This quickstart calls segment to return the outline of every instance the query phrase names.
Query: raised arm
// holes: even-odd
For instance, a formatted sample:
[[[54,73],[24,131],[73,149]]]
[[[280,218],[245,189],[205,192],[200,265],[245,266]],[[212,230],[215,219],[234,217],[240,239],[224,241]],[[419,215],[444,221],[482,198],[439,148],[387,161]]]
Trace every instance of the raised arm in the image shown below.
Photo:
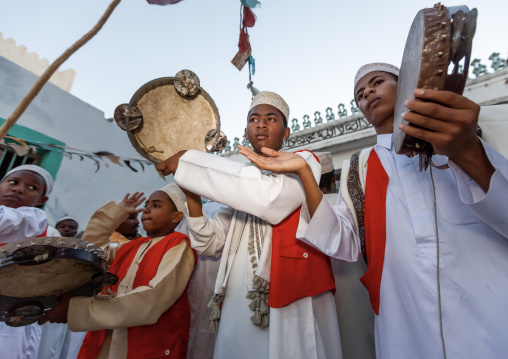
[[[255,215],[271,224],[276,224],[280,222],[301,205],[305,200],[305,196],[301,182],[297,176],[290,174],[286,175],[264,174],[255,166],[235,162],[213,155],[198,151],[189,150],[179,157],[174,181],[181,187],[241,211]],[[318,163],[310,152],[303,152],[299,154],[309,163],[315,176],[320,176],[320,167]],[[157,169],[162,170],[164,174],[172,173],[171,169],[163,163],[174,163],[171,159],[158,165]]]
[[[182,233],[187,234],[190,239],[192,248],[200,255],[211,257],[217,257],[222,253],[231,222],[233,209],[219,203],[213,202],[201,206],[201,200],[199,196],[193,199],[187,196],[187,204],[188,208],[185,212],[186,219],[183,221],[178,229]],[[194,211],[190,211],[194,205]],[[197,202],[199,199],[199,205]]]
[[[127,194],[121,202],[110,202],[95,212],[88,224],[84,232],[82,239],[95,244],[105,250],[108,257],[108,261],[112,261],[118,248],[117,244],[111,247],[112,242],[110,240],[111,235],[120,224],[131,214],[139,213],[143,209],[136,209],[144,200],[143,193],[136,192],[133,195]]]
[[[407,134],[422,139],[431,143],[436,154],[445,155],[466,173],[486,192],[489,188],[490,180],[495,170],[486,153],[480,139],[477,134],[477,128],[480,106],[465,97],[449,91],[441,91],[426,89],[417,89],[414,93],[416,99],[407,100],[405,104],[409,111],[403,115],[405,120],[418,127],[407,125],[399,125],[400,129]]]
[[[323,197],[323,195],[313,171],[308,162],[301,156],[297,154],[289,152],[279,152],[263,147],[261,151],[267,156],[262,156],[256,153],[246,146],[238,146],[239,152],[261,169],[271,171],[277,173],[292,173],[298,176],[303,186],[310,215],[312,217]]]

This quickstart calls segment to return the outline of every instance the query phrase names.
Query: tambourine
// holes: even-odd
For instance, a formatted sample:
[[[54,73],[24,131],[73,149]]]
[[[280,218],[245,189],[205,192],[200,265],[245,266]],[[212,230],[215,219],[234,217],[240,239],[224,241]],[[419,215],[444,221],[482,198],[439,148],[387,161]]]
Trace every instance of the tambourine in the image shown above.
[[[420,155],[420,170],[426,169],[433,153],[432,144],[403,133],[397,126],[408,123],[401,116],[407,110],[403,102],[409,98],[413,98],[413,93],[416,88],[423,88],[452,91],[459,94],[463,93],[467,78],[472,47],[472,41],[475,33],[477,13],[476,8],[470,11],[467,6],[446,7],[438,3],[432,8],[420,10],[413,21],[406,43],[399,75],[394,115],[394,124],[393,139],[395,151],[399,154],[405,154],[409,156]]]
[[[133,146],[140,154],[151,162],[158,163],[183,150],[192,149],[209,152],[221,151],[225,146],[227,141],[225,134],[220,131],[220,119],[217,107],[210,96],[200,85],[199,78],[191,70],[182,70],[173,77],[158,78],[147,83],[137,90],[128,104],[120,104],[115,111],[114,118],[120,128],[126,131]]]
[[[7,325],[17,327],[34,323],[58,302],[58,296],[63,293],[69,292],[77,296],[92,296],[97,294],[105,287],[115,284],[118,280],[118,276],[107,272],[106,256],[103,250],[91,243],[80,239],[63,237],[39,237],[8,244],[0,248],[0,321],[4,321]]]

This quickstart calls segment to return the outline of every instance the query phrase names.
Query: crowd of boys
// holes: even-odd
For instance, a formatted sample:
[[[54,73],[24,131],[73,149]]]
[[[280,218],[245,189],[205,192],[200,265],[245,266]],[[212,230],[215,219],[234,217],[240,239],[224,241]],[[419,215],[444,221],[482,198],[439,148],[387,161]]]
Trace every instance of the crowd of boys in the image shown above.
[[[82,237],[105,250],[110,269],[120,280],[96,297],[73,297],[65,292],[58,303],[37,323],[66,323],[71,331],[86,333],[82,343],[71,345],[78,358],[317,358],[503,358],[508,351],[508,342],[504,338],[508,313],[508,287],[506,281],[508,250],[508,160],[477,136],[479,106],[458,93],[418,88],[405,104],[403,132],[431,143],[435,151],[429,169],[420,172],[418,159],[395,154],[392,138],[398,69],[389,64],[375,63],[360,67],[354,83],[355,101],[377,133],[377,144],[356,154],[344,164],[338,194],[331,154],[300,151],[293,153],[281,150],[288,135],[289,106],[279,94],[265,91],[255,95],[248,111],[245,136],[253,148],[238,146],[250,163],[240,163],[194,150],[182,151],[156,166],[165,175],[173,174],[175,182],[153,192],[147,199],[137,192],[100,208],[90,220]],[[20,166],[10,171],[0,182],[0,243],[10,243],[29,237],[47,236],[48,222],[41,208],[54,186],[50,175],[38,166]],[[0,357],[37,357],[41,329],[35,324],[20,328],[0,327]],[[68,215],[55,223],[60,236],[77,236],[78,222]],[[202,287],[210,289],[192,297],[192,273]],[[139,212],[146,238],[137,234]],[[59,345],[60,354],[45,357],[61,358],[64,345]],[[203,196],[213,201],[203,205]]]

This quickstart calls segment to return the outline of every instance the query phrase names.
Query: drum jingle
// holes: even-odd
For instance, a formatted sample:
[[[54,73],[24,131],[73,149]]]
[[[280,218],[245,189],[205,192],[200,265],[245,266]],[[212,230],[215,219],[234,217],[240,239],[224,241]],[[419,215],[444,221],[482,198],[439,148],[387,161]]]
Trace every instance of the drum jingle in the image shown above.
[[[393,139],[395,151],[399,154],[405,154],[410,157],[420,155],[420,170],[426,169],[434,152],[431,144],[427,142],[405,134],[397,126],[409,123],[402,118],[403,113],[407,110],[404,104],[405,99],[413,98],[413,93],[416,88],[423,88],[452,91],[459,94],[463,93],[468,74],[472,47],[472,41],[475,33],[477,13],[476,9],[470,10],[465,6],[446,7],[438,3],[432,8],[420,10],[413,21],[406,43],[399,75],[394,115]]]
[[[120,104],[115,111],[114,118],[120,128],[126,131],[133,146],[142,156],[154,163],[158,163],[170,157],[180,151],[191,149],[209,152],[221,151],[225,146],[227,141],[224,133],[220,131],[220,119],[217,107],[212,99],[200,85],[199,78],[191,70],[182,70],[173,77],[158,78],[147,83],[137,90],[128,104]]]
[[[105,287],[116,284],[118,278],[113,274],[107,272],[106,255],[100,248],[89,242],[80,239],[63,237],[39,237],[8,244],[0,248],[0,321],[4,321],[9,326],[17,327],[34,323],[58,302],[58,296],[63,293],[68,292],[75,296],[92,296],[97,294]]]

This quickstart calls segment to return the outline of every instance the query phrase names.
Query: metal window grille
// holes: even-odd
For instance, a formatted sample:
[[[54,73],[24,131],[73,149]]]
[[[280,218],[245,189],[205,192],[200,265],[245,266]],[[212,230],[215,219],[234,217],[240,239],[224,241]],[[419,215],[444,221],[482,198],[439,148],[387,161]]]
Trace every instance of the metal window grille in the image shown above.
[[[0,145],[0,149],[2,153],[0,156],[0,178],[3,178],[7,172],[16,167],[21,165],[28,164],[40,165],[42,158],[42,154],[28,154],[24,156],[18,156],[16,152],[11,148],[4,145]]]

